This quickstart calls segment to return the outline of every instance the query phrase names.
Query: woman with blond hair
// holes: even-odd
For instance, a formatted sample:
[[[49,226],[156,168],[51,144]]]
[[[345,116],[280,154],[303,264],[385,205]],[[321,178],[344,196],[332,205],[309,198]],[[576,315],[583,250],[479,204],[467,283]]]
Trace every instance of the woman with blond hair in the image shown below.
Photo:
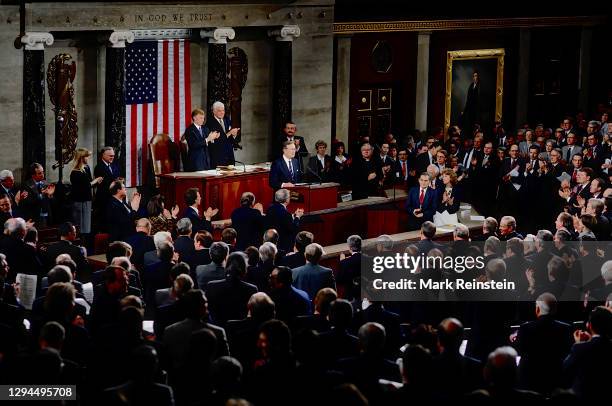
[[[91,152],[85,148],[78,148],[75,152],[73,163],[73,168],[70,174],[71,190],[71,195],[73,203],[73,221],[75,225],[79,225],[81,235],[91,233],[92,192],[93,186],[102,182],[103,178],[99,177],[92,180],[91,170],[88,164],[88,159],[91,155]]]

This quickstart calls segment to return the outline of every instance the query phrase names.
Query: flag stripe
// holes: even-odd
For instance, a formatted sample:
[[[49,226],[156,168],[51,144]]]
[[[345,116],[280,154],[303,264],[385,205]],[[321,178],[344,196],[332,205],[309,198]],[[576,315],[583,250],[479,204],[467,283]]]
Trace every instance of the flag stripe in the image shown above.
[[[163,41],[163,62],[162,60],[163,78],[162,82],[164,89],[163,87],[162,97],[163,119],[163,132],[167,134],[169,133],[168,118],[168,102],[169,104],[168,95],[168,86],[169,82],[168,78],[169,74],[168,58],[169,52],[169,45],[167,41]]]
[[[182,135],[184,131],[185,125],[185,111],[186,111],[184,102],[185,98],[185,67],[183,62],[185,54],[184,52],[185,48],[185,43],[181,40],[179,43],[179,57],[177,61],[178,68],[178,98],[179,102],[174,107],[178,107],[179,113],[176,118],[177,122],[178,132],[176,142],[179,142]]]
[[[141,163],[141,169],[139,172],[141,175],[142,182],[137,182],[144,184],[146,179],[146,175],[147,167],[146,162],[148,145],[147,144],[148,136],[148,132],[150,127],[149,118],[149,103],[142,105],[142,133],[140,149]]]
[[[191,107],[191,82],[190,78],[191,76],[190,69],[191,65],[190,60],[190,42],[185,41],[184,48],[184,74],[185,90],[184,109],[185,113],[184,128],[187,128],[191,123],[191,117],[190,113]]]
[[[138,121],[138,105],[133,105],[131,111],[131,130],[130,135],[131,149],[131,164],[130,177],[125,181],[129,185],[134,185],[137,181],[137,161],[138,157],[137,152],[137,143]],[[127,176],[127,170],[126,173]]]
[[[175,52],[174,41],[168,41],[168,86],[166,92],[168,102],[167,102],[168,126],[168,133],[171,139],[174,140],[174,106],[175,102],[174,89],[175,85],[174,80],[175,79],[174,72],[175,68],[174,63],[174,56]]]
[[[174,44],[174,55],[173,53],[174,61],[173,65],[174,69],[174,90],[174,98],[175,102],[173,104],[174,110],[174,114],[173,118],[174,120],[173,133],[175,142],[179,142],[179,138],[178,134],[180,130],[180,110],[178,107],[180,103],[180,98],[179,93],[180,85],[179,78],[180,70],[179,65],[180,47],[181,41],[175,39]]]
[[[125,150],[126,156],[125,160],[126,164],[125,172],[126,176],[126,185],[131,185],[131,165],[132,161],[131,138],[132,128],[131,123],[132,117],[131,113],[132,107],[136,108],[136,105],[133,106],[128,104],[126,107],[126,137]]]

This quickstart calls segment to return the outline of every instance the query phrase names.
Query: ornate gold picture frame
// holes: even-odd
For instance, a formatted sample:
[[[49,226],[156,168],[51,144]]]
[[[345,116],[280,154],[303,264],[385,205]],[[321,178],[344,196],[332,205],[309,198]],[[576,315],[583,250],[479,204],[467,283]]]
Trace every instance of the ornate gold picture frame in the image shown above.
[[[495,87],[490,83],[491,89],[493,94],[490,100],[494,99],[494,117],[493,115],[492,106],[486,106],[491,113],[490,121],[501,121],[502,117],[503,84],[504,62],[505,51],[503,48],[495,49],[457,50],[447,52],[446,84],[445,99],[445,113],[444,128],[445,134],[450,125],[454,125],[458,124],[457,119],[463,111],[456,111],[460,102],[457,99],[456,93],[463,91],[465,94],[465,86],[466,80],[463,76],[467,75],[469,65],[480,66],[488,70],[488,65],[496,72],[479,72],[480,76],[490,81],[492,75],[495,77]],[[457,68],[461,67],[461,76],[458,81],[458,73]],[[492,61],[489,65],[486,60],[496,60],[496,64]],[[471,74],[466,81],[471,81]]]

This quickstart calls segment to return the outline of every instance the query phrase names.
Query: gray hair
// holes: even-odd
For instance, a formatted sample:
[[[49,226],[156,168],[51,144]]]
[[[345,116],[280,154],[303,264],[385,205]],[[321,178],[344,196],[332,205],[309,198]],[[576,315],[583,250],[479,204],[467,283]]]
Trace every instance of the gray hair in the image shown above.
[[[553,241],[553,234],[548,230],[543,229],[538,231],[536,235],[536,240],[539,241]]]
[[[27,225],[24,219],[19,217],[7,220],[8,228],[5,223],[6,230],[8,231],[9,235],[14,236],[20,236],[22,237],[26,235]]]
[[[122,256],[118,257],[112,258],[111,265],[119,266],[129,271],[130,270],[132,269],[132,265],[130,259],[126,256]]]
[[[493,217],[488,217],[484,220],[483,227],[483,228],[487,230],[488,232],[493,233],[497,230],[498,226],[498,224],[497,220]]]
[[[591,198],[590,200],[589,198],[587,205],[590,205],[593,209],[597,215],[601,215],[604,209],[604,203],[602,200],[595,198]]]
[[[505,221],[509,227],[512,227],[514,231],[516,228],[516,219],[512,216],[503,216],[500,222],[500,223]]]
[[[555,296],[550,293],[546,292],[538,296],[536,300],[536,306],[540,311],[540,316],[548,315],[549,314],[554,315],[557,310],[557,300]]]
[[[259,247],[259,251],[260,259],[265,262],[265,261],[270,259],[274,259],[278,251],[276,245],[271,242],[265,242]]]
[[[194,283],[192,277],[187,274],[179,274],[176,278],[173,283],[174,292],[175,291],[179,297],[186,293],[189,290],[193,289]]]
[[[225,109],[225,107],[223,103],[219,101],[217,101],[213,103],[212,108],[213,111],[221,108]]]
[[[190,219],[188,218],[181,218],[181,219],[177,221],[176,225],[178,234],[180,235],[184,235],[192,232],[192,223]]]
[[[457,224],[455,227],[454,231],[454,235],[459,238],[464,239],[469,239],[469,229],[466,225],[462,224]]]
[[[170,232],[164,231],[159,231],[153,236],[154,244],[157,250],[158,248],[159,250],[160,245],[165,242],[170,242],[172,241],[172,237]]]
[[[103,148],[102,146],[100,153],[103,154],[107,151],[113,151],[114,153],[114,148],[111,146],[104,146]]]
[[[8,170],[4,170],[0,171],[0,181],[3,181],[8,178],[14,178],[12,171]]]
[[[316,264],[318,263],[320,259],[325,253],[322,246],[319,244],[315,243],[311,243],[306,247],[305,252],[306,261]]]
[[[275,192],[274,197],[275,202],[279,203],[283,203],[287,201],[290,197],[290,193],[289,190],[285,189],[280,189]]]
[[[501,243],[500,239],[494,236],[489,236],[491,237],[488,237],[484,244],[484,251],[485,253],[489,252],[497,254],[499,254],[501,250]]]
[[[606,283],[607,284],[608,284],[612,283],[612,260],[608,260],[602,265],[601,269],[601,273],[602,277]]]
[[[359,340],[365,352],[370,353],[381,353],[384,348],[386,337],[386,332],[383,325],[375,322],[368,322],[361,326],[358,331]]]
[[[362,238],[358,235],[352,235],[347,238],[347,243],[350,250],[354,252],[360,252],[362,248]]]
[[[505,261],[499,258],[495,258],[490,260],[487,264],[486,269],[486,275],[488,280],[493,281],[497,281],[502,280],[506,272],[506,266]]]
[[[377,245],[381,245],[383,249],[389,249],[387,250],[393,249],[394,244],[393,240],[391,236],[386,234],[383,234],[378,237],[377,236],[376,243]]]

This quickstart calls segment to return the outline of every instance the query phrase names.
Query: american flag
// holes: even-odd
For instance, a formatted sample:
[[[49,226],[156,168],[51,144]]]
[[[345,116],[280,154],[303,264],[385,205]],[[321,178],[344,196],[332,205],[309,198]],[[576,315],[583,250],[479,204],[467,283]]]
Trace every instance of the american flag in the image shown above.
[[[161,40],[159,41],[137,41],[127,47],[126,52],[126,157],[125,162],[126,186],[130,187],[142,185],[146,182],[149,168],[148,159],[148,143],[155,134],[166,133],[177,143],[191,121],[190,59],[189,40]]]

